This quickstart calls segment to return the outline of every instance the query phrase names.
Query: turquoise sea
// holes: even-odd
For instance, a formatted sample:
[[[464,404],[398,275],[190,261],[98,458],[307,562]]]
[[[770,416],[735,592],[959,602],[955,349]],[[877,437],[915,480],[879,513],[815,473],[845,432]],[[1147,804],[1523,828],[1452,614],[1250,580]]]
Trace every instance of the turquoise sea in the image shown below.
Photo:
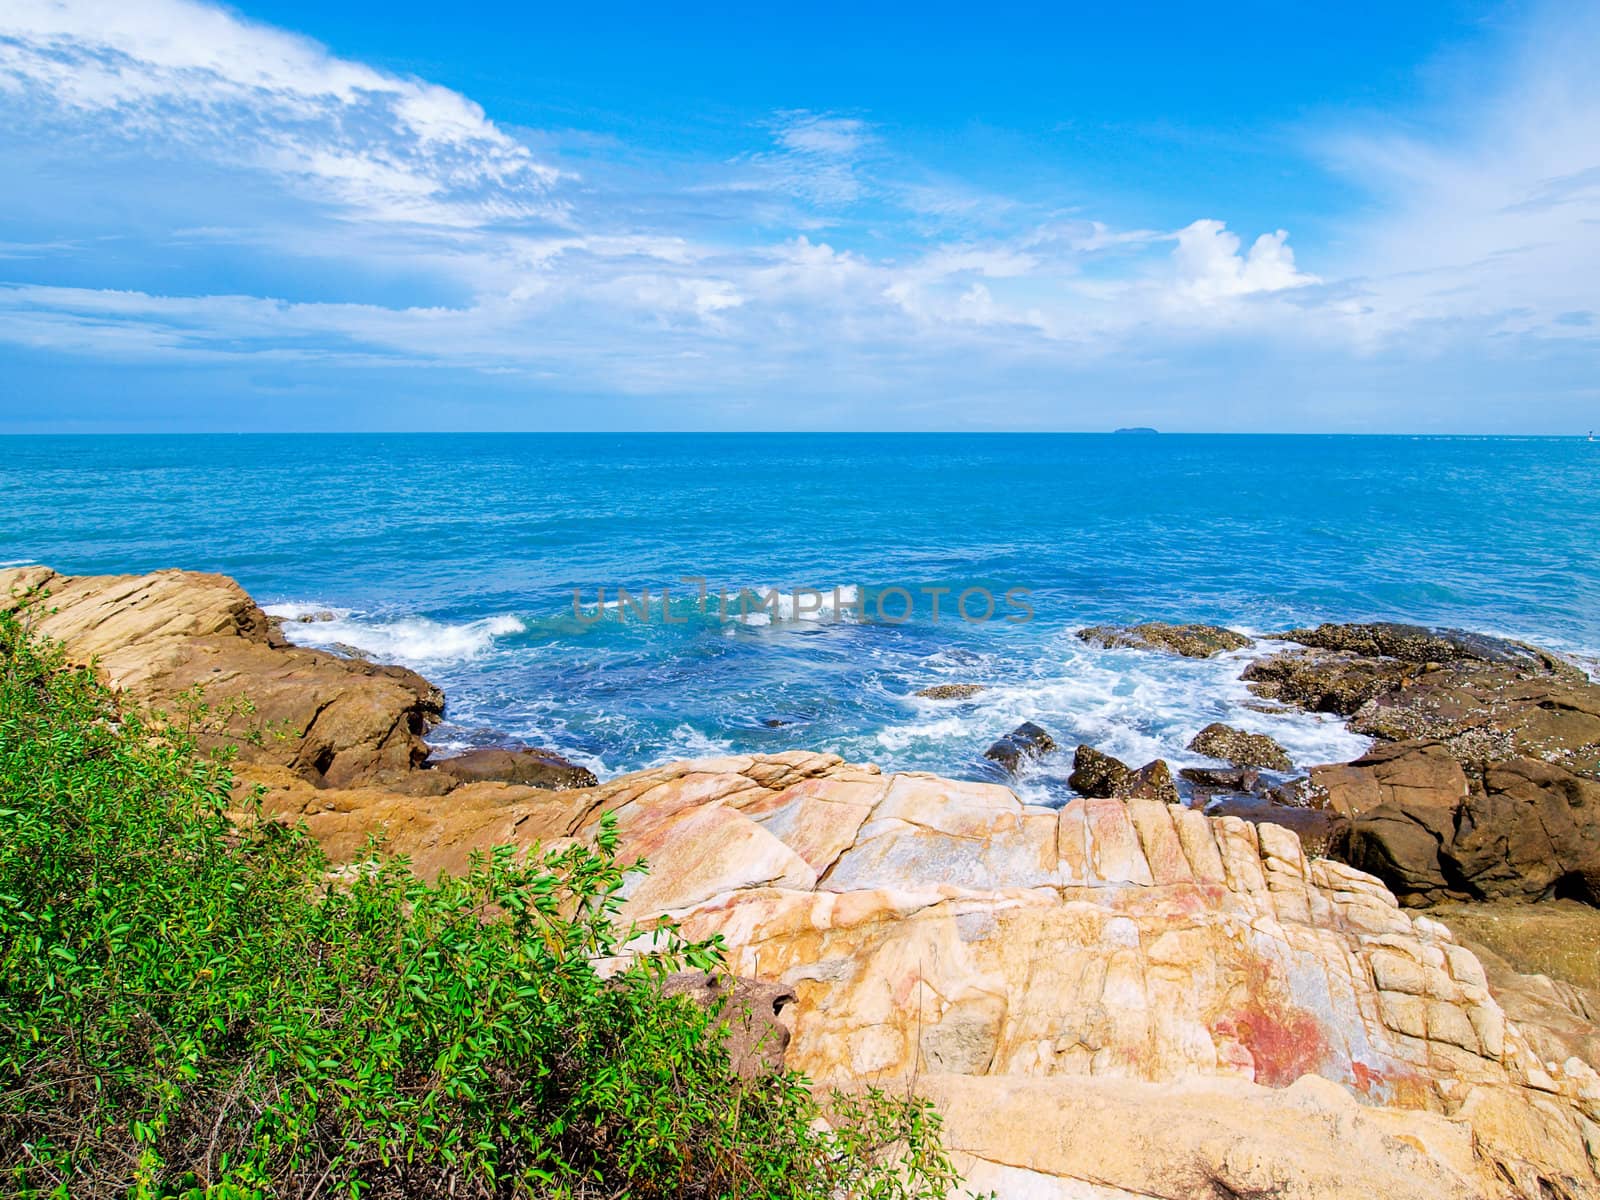
[[[1311,621],[1383,618],[1449,624],[1527,638],[1591,661],[1600,651],[1600,444],[1577,439],[1126,435],[327,435],[0,437],[0,562],[40,561],[66,572],[126,572],[173,566],[233,574],[272,612],[336,618],[287,626],[305,644],[351,646],[416,667],[447,689],[449,716],[433,740],[454,747],[511,738],[552,747],[610,774],[673,757],[731,751],[824,748],[887,767],[984,777],[984,746],[1022,719],[1038,720],[1066,744],[1086,740],[1127,758],[1196,761],[1182,747],[1201,725],[1218,718],[1277,735],[1301,764],[1349,755],[1363,745],[1333,720],[1250,710],[1234,659],[1195,663],[1141,652],[1092,650],[1071,635],[1088,622],[1158,619],[1218,621],[1263,634]],[[717,588],[786,591],[773,610],[717,612]],[[962,704],[919,700],[910,693],[941,681],[986,684],[987,691]],[[1044,800],[1062,795],[1066,755],[1025,777],[1024,790]],[[650,589],[649,618],[596,603]],[[994,595],[994,619],[965,621],[951,608],[966,589],[971,617]],[[794,588],[814,589],[845,611],[816,611]],[[661,619],[661,587],[671,589],[673,624]],[[697,586],[681,577],[705,578],[710,600],[701,613]]]

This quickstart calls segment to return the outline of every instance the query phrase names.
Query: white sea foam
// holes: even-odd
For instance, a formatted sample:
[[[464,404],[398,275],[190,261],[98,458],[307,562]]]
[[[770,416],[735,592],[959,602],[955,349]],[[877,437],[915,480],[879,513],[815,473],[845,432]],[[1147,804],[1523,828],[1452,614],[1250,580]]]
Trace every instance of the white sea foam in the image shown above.
[[[285,602],[264,606],[263,610],[267,615],[279,618],[287,622],[319,622],[326,621],[330,615],[334,619],[348,618],[353,610],[308,602]]]
[[[1135,765],[1163,757],[1175,768],[1214,763],[1186,748],[1196,733],[1213,720],[1272,736],[1284,747],[1298,771],[1318,763],[1345,761],[1365,752],[1371,741],[1349,731],[1337,717],[1292,710],[1263,712],[1247,706],[1259,702],[1237,676],[1249,660],[1278,647],[1273,643],[1207,660],[1188,660],[1146,650],[1100,650],[1068,637],[1052,640],[1027,667],[986,662],[944,666],[940,682],[982,682],[986,690],[958,704],[910,697],[905,701],[914,711],[908,720],[882,728],[873,739],[876,749],[905,769],[950,770],[952,754],[980,755],[988,745],[1023,721],[1035,721],[1050,732],[1062,750],[1028,764],[1017,784],[1019,794],[1034,802],[1061,800],[1075,745],[1085,743]]]
[[[737,749],[730,741],[714,738],[684,722],[674,728],[671,735],[672,741],[670,752],[658,757],[658,762],[668,762],[680,759],[693,759],[722,757],[738,753]]]
[[[497,638],[526,631],[526,624],[517,616],[506,614],[460,623],[439,622],[423,617],[382,620],[369,619],[349,610],[311,603],[294,602],[270,606],[263,611],[285,619],[284,633],[293,644],[319,648],[350,646],[365,652],[377,660],[411,666],[426,666],[465,661],[479,657],[490,649]],[[315,617],[331,613],[332,619],[300,620],[305,616]]]
[[[29,559],[12,560],[0,561],[0,569],[25,566],[36,565],[37,560]]]
[[[782,588],[759,586],[728,590],[720,602],[713,602],[708,595],[708,607],[746,625],[756,626],[803,621],[853,621],[859,618],[860,593],[857,585],[836,585],[824,588]]]

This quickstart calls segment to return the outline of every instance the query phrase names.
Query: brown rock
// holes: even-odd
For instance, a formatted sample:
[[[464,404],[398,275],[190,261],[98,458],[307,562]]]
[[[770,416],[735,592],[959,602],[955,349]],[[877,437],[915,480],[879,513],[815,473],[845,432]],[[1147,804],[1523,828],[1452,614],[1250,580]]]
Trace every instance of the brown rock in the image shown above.
[[[987,690],[984,685],[962,683],[958,684],[941,684],[924,688],[914,693],[918,697],[937,700],[951,700],[968,699]]]
[[[1298,629],[1279,635],[1281,639],[1319,648],[1421,664],[1472,661],[1521,666],[1543,671],[1567,669],[1567,663],[1546,651],[1523,643],[1455,629],[1436,629],[1401,623],[1369,623],[1361,624],[1324,624],[1312,629]]]
[[[1132,770],[1115,757],[1103,753],[1089,746],[1080,744],[1075,750],[1073,770],[1068,779],[1069,786],[1083,796],[1094,798],[1109,798],[1117,794],[1119,789],[1124,786]]]
[[[1188,744],[1188,749],[1196,753],[1224,760],[1236,767],[1251,767],[1283,772],[1291,771],[1292,763],[1288,755],[1278,743],[1268,735],[1248,733],[1217,721],[1203,728]]]
[[[1260,774],[1252,768],[1189,768],[1180,769],[1178,776],[1192,785],[1197,793],[1253,793],[1261,786]]]
[[[1470,791],[1459,766],[1438,743],[1385,746],[1347,767],[1317,768],[1312,781],[1327,792],[1330,806],[1353,817],[1348,844],[1340,850],[1350,862],[1381,877],[1399,893],[1433,899],[1445,895],[1539,899],[1562,895],[1600,904],[1600,784],[1536,759],[1518,759],[1494,765]]]
[[[1345,817],[1357,816],[1383,805],[1412,806],[1441,809],[1450,814],[1468,793],[1468,779],[1459,764],[1442,745],[1430,742],[1382,744],[1350,763],[1313,767],[1309,776],[1310,788],[1322,796],[1325,806]]]
[[[1154,760],[1135,770],[1115,758],[1086,745],[1078,745],[1074,757],[1074,768],[1068,779],[1069,786],[1085,797],[1109,799],[1147,799],[1177,804],[1180,798],[1169,767],[1163,760]]]
[[[1517,759],[1492,767],[1463,807],[1454,835],[1445,848],[1448,862],[1473,895],[1541,898],[1560,894],[1600,905],[1600,783],[1574,775],[1552,764],[1533,759]]]
[[[429,760],[427,766],[459,783],[501,782],[548,789],[568,789],[594,787],[598,781],[590,770],[569,761],[552,751],[525,747],[477,749],[446,758]]]
[[[1284,651],[1248,664],[1241,676],[1259,698],[1290,703],[1310,711],[1350,716],[1366,702],[1401,686],[1419,671],[1416,667],[1393,660],[1380,660],[1321,650]]]
[[[422,735],[442,713],[443,695],[420,675],[400,667],[374,665],[289,646],[271,636],[268,619],[236,583],[226,577],[165,570],[142,576],[64,577],[42,568],[0,571],[0,604],[22,604],[24,592],[50,593],[38,606],[37,630],[62,642],[73,662],[94,663],[108,682],[145,706],[165,711],[197,730],[203,745],[237,744],[241,762],[284,765],[314,781],[339,786],[397,777],[417,767],[429,752]]]
[[[1106,648],[1159,649],[1190,658],[1207,658],[1223,652],[1246,648],[1254,644],[1253,640],[1232,630],[1213,625],[1149,622],[1131,626],[1101,625],[1079,630],[1076,636],[1088,643]]]
[[[1154,800],[1169,804],[1179,804],[1181,800],[1167,762],[1158,759],[1144,765],[1130,773],[1122,787],[1116,794],[1118,798]]]
[[[1414,679],[1407,687],[1374,696],[1355,713],[1350,728],[1372,736],[1394,739],[1430,738],[1444,742],[1462,762],[1480,769],[1492,762],[1517,757],[1540,758],[1580,774],[1595,776],[1600,770],[1600,687],[1587,680],[1492,665],[1468,664],[1437,668]]]

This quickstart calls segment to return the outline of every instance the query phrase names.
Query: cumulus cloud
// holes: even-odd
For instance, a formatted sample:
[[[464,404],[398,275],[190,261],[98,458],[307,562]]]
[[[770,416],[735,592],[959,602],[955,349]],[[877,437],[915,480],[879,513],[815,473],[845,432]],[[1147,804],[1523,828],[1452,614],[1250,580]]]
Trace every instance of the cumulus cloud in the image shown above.
[[[1274,292],[1320,282],[1317,277],[1297,271],[1293,253],[1287,244],[1288,232],[1282,229],[1258,236],[1246,254],[1240,255],[1240,237],[1228,231],[1223,221],[1201,218],[1176,233],[1173,256],[1179,292],[1185,297],[1202,302],[1263,292]]]

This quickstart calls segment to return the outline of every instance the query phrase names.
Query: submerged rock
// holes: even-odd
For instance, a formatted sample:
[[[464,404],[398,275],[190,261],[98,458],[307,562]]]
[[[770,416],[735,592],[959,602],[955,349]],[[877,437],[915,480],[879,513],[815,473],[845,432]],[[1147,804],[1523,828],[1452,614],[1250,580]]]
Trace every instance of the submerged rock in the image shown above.
[[[1042,727],[1032,722],[1024,722],[1008,734],[994,742],[984,753],[984,757],[997,763],[1013,775],[1028,761],[1055,751],[1058,747],[1051,735]]]
[[[1190,742],[1187,748],[1196,753],[1226,761],[1236,767],[1253,767],[1282,772],[1292,770],[1292,763],[1288,755],[1278,743],[1268,735],[1249,733],[1219,722],[1214,722],[1201,730]]]
[[[941,684],[924,688],[914,693],[916,697],[937,700],[967,699],[986,691],[986,686],[968,683],[957,684]]]
[[[1076,636],[1088,643],[1106,648],[1134,648],[1163,650],[1189,658],[1207,658],[1223,652],[1246,648],[1254,644],[1252,639],[1229,629],[1207,624],[1176,624],[1161,622],[1148,622],[1130,626],[1100,625],[1079,630]]]

